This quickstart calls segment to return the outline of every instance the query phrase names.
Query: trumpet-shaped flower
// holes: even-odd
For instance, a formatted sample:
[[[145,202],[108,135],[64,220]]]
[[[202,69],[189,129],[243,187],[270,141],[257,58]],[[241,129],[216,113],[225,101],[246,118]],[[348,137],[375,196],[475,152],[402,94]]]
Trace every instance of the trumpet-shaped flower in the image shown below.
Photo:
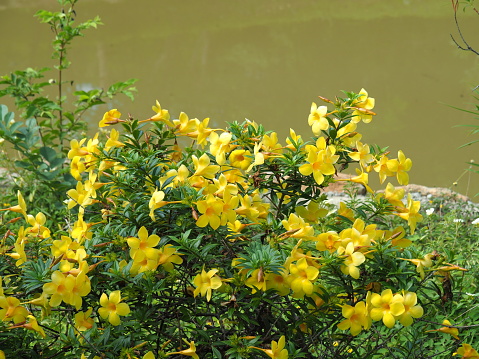
[[[46,222],[46,216],[41,212],[40,212],[34,217],[31,215],[27,215],[27,219],[31,227],[28,227],[25,231],[29,233],[34,233],[43,238],[47,238],[50,237],[50,230],[46,227],[44,225]]]
[[[393,327],[397,318],[405,312],[405,308],[403,302],[403,297],[399,294],[393,295],[391,289],[385,289],[381,294],[373,293],[371,297],[371,302],[372,308],[370,312],[371,318],[375,321],[382,320],[385,325],[389,328]]]
[[[340,157],[334,153],[336,152],[335,147],[331,146],[326,146],[324,138],[322,137],[318,140],[322,145],[318,147],[310,145],[306,146],[306,149],[308,153],[306,161],[308,162],[299,167],[299,171],[302,175],[307,176],[312,174],[317,184],[320,185],[324,182],[324,175],[333,175],[336,171],[333,165]]]
[[[457,352],[452,355],[459,355],[463,358],[475,359],[479,359],[479,354],[471,345],[464,343],[462,343],[462,346],[458,348]]]
[[[286,348],[285,350],[285,336],[281,336],[277,343],[274,339],[271,343],[271,349],[264,349],[256,347],[250,347],[256,349],[257,349],[262,351],[271,358],[274,359],[287,359],[288,357],[288,352]]]
[[[5,321],[12,321],[16,324],[17,323],[24,322],[29,314],[27,309],[20,305],[20,300],[14,297],[10,297],[0,296],[0,320]]]
[[[156,101],[156,105],[152,106],[152,110],[157,113],[149,119],[147,120],[154,121],[159,121],[164,123],[168,125],[169,126],[174,127],[173,123],[170,122],[170,115],[168,110],[164,109],[162,109],[160,104],[157,99]]]
[[[39,325],[36,318],[32,315],[28,315],[27,318],[28,318],[28,322],[19,323],[10,327],[6,328],[8,329],[21,328],[25,328],[25,329],[34,331],[41,335],[44,338],[46,338],[46,335],[43,329]]]
[[[104,150],[107,151],[111,148],[114,147],[123,147],[125,144],[120,141],[119,140],[120,132],[113,128],[112,128],[110,132],[110,135],[105,145]]]
[[[210,160],[209,156],[205,153],[198,159],[195,155],[192,155],[192,160],[194,165],[195,171],[196,172],[192,175],[195,176],[201,176],[210,179],[214,178],[216,173],[220,170],[220,166],[216,165],[210,165]]]
[[[196,347],[194,341],[189,342],[185,340],[184,340],[189,346],[190,347],[186,349],[181,351],[175,352],[171,352],[166,354],[166,356],[172,355],[174,354],[178,354],[191,357],[194,359],[199,359],[199,357],[196,353]]]
[[[116,124],[120,122],[125,122],[121,120],[120,121],[121,114],[117,109],[113,109],[108,111],[107,111],[104,115],[102,119],[99,123],[99,127],[105,127],[111,125]]]
[[[318,106],[313,102],[311,106],[310,114],[308,117],[308,125],[312,127],[313,134],[316,136],[320,135],[322,130],[328,129],[329,123],[326,117],[327,115],[327,106]]]
[[[51,276],[51,282],[43,285],[43,290],[46,294],[51,295],[50,301],[49,303],[51,307],[56,307],[60,305],[63,300],[66,303],[71,303],[72,296],[75,283],[75,277],[72,275],[65,275],[59,271],[54,271]]]
[[[249,150],[237,149],[238,150],[233,150],[230,154],[228,159],[231,166],[239,168],[243,170],[249,169],[248,168],[253,160],[251,153]]]
[[[423,216],[419,213],[420,207],[420,201],[413,201],[411,194],[408,194],[407,206],[398,208],[397,209],[398,212],[397,215],[407,221],[410,228],[411,234],[414,234],[417,222],[422,222]]]
[[[383,155],[382,155],[375,165],[373,166],[374,170],[378,173],[380,180],[381,185],[385,181],[387,177],[393,176],[394,174],[393,172],[388,169],[387,163],[389,160],[387,156]]]
[[[143,225],[138,232],[138,238],[134,237],[127,238],[127,242],[130,248],[130,257],[133,259],[142,260],[144,257],[149,258],[156,258],[158,254],[158,249],[154,248],[160,241],[160,237],[156,234],[148,235],[148,231]]]
[[[314,287],[312,282],[318,277],[320,271],[316,267],[308,265],[306,258],[302,257],[304,258],[299,259],[296,264],[290,264],[290,271],[292,280],[290,284],[291,288],[298,296],[311,295],[313,292]]]
[[[322,251],[328,251],[331,253],[335,252],[340,246],[342,241],[340,237],[336,232],[332,231],[327,231],[329,232],[322,233],[317,236],[316,235],[315,241],[316,239],[316,246],[317,250]]]
[[[299,206],[295,208],[296,213],[303,218],[303,219],[311,224],[316,223],[320,218],[324,218],[328,214],[329,210],[326,208],[320,206],[319,202],[310,201],[306,207],[302,206]]]
[[[371,325],[371,320],[368,316],[368,311],[365,302],[358,302],[354,307],[345,303],[342,307],[342,314],[345,319],[336,326],[340,329],[345,330],[350,329],[351,335],[355,336],[359,334],[363,328],[368,330]]]
[[[27,216],[26,209],[27,211],[26,204],[26,203],[20,191],[17,191],[18,204],[14,206],[9,207],[4,209],[0,209],[0,211],[10,211],[23,214],[23,215],[27,220]]]
[[[372,115],[374,115],[374,112],[370,111],[375,105],[375,99],[370,97],[365,89],[360,89],[359,96],[353,104],[357,108],[353,112],[352,121],[356,123],[360,122],[361,120],[365,123],[369,123],[372,119]]]
[[[220,217],[223,209],[224,203],[222,200],[210,194],[208,194],[205,200],[201,200],[197,202],[197,206],[198,210],[202,214],[198,219],[196,223],[198,227],[205,227],[209,224],[212,228],[216,230],[220,225],[221,221]]]
[[[162,265],[165,270],[169,272],[171,272],[174,268],[173,264],[179,264],[183,263],[183,259],[180,256],[175,247],[174,247],[170,244],[168,244],[159,250],[158,265]]]
[[[397,179],[399,184],[403,185],[407,185],[409,182],[409,176],[407,172],[411,169],[412,165],[412,160],[406,157],[402,151],[398,151],[398,159],[392,159],[387,161],[387,167],[391,172],[396,173]]]
[[[209,137],[210,146],[210,150],[211,154],[215,156],[216,162],[220,165],[226,164],[226,153],[231,150],[230,140],[231,142],[232,134],[229,132],[224,132],[219,135],[215,132],[212,132]]]
[[[98,309],[98,312],[103,319],[108,319],[111,325],[118,326],[121,322],[120,316],[125,316],[129,314],[130,310],[129,306],[125,303],[121,303],[121,294],[119,289],[110,293],[109,297],[104,293],[102,294],[100,300],[100,304],[102,307]]]
[[[255,269],[251,274],[249,278],[244,282],[247,286],[252,288],[252,293],[254,293],[259,290],[266,291],[267,288],[265,274],[263,271],[263,268],[258,268],[260,269]]]
[[[202,296],[206,296],[207,301],[210,301],[212,293],[212,290],[220,288],[222,284],[221,278],[216,275],[219,269],[212,269],[207,272],[203,268],[201,273],[197,275],[194,279],[194,284],[197,288],[194,290],[194,294],[195,298],[199,293]]]
[[[422,258],[415,259],[399,258],[401,259],[409,261],[414,264],[416,265],[416,270],[420,275],[421,279],[424,279],[425,275],[424,268],[428,268],[432,266],[432,258],[435,256],[431,253],[428,254],[427,254]]]
[[[85,331],[92,328],[94,323],[93,318],[91,318],[91,316],[93,308],[90,307],[86,312],[81,311],[76,314],[75,315],[74,319],[75,323],[75,328],[79,331]]]
[[[349,157],[356,161],[360,163],[361,167],[365,168],[369,165],[368,164],[374,161],[374,156],[370,153],[370,149],[369,145],[365,144],[362,143],[358,141],[356,144],[357,151],[355,152],[351,152],[349,153]]]
[[[422,307],[419,305],[417,305],[417,297],[416,293],[412,292],[403,291],[402,295],[403,299],[404,311],[399,317],[400,323],[404,326],[410,326],[413,322],[413,318],[418,318],[422,317],[424,312]]]
[[[162,191],[155,190],[153,193],[151,198],[149,202],[150,213],[149,214],[150,218],[154,221],[156,220],[154,212],[157,209],[162,207],[168,203],[168,202],[164,201],[165,193]]]
[[[287,237],[302,239],[301,238],[307,239],[311,239],[314,235],[314,231],[313,227],[305,223],[305,221],[300,217],[293,213],[292,213],[287,220],[282,220],[282,226],[289,232],[285,232],[288,234]]]
[[[358,279],[360,275],[360,271],[357,267],[362,264],[365,260],[364,254],[360,252],[356,252],[353,242],[349,242],[346,247],[347,248],[341,247],[338,248],[338,254],[343,255],[344,259],[343,265],[341,267],[341,271],[345,274],[349,275],[355,279]]]
[[[458,340],[460,340],[460,338],[458,336],[459,332],[457,328],[452,327],[452,325],[450,321],[446,319],[444,319],[442,323],[445,326],[438,329],[433,330],[429,330],[426,332],[433,332],[435,331],[451,335],[453,337]]]

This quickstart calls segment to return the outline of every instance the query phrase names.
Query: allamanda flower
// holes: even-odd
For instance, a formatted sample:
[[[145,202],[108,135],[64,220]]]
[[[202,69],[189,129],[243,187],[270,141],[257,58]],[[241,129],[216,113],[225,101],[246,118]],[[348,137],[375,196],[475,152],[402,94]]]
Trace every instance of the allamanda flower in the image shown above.
[[[104,292],[100,299],[100,304],[102,307],[98,309],[98,312],[103,319],[107,318],[110,323],[115,326],[120,325],[121,321],[119,316],[125,316],[129,314],[130,310],[129,306],[125,303],[121,303],[121,294],[119,289],[110,293],[109,298]]]
[[[207,301],[210,301],[213,289],[218,289],[222,284],[221,278],[215,275],[218,271],[218,269],[212,269],[207,272],[203,268],[201,273],[197,275],[194,279],[194,285],[197,287],[194,291],[194,295],[195,297],[199,294],[206,297]]]
[[[270,358],[275,359],[287,359],[288,357],[288,353],[287,349],[283,348],[285,347],[285,336],[281,336],[277,343],[274,339],[271,343],[271,349],[264,349],[256,347],[249,347],[252,348],[257,349],[262,351],[270,357]]]

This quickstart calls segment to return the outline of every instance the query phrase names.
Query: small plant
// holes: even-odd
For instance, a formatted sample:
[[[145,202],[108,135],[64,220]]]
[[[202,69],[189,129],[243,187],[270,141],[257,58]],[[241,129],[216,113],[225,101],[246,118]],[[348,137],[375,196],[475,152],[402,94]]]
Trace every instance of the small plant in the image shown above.
[[[132,79],[111,85],[107,90],[99,89],[73,92],[74,99],[68,99],[66,88],[72,86],[74,82],[65,78],[65,72],[70,66],[68,51],[74,39],[83,35],[84,31],[96,27],[101,24],[99,17],[75,24],[76,13],[75,6],[78,0],[58,0],[62,11],[54,12],[40,10],[35,15],[41,22],[49,25],[54,35],[52,58],[57,61],[53,71],[49,68],[18,70],[0,78],[0,97],[8,96],[14,99],[18,118],[3,105],[0,108],[0,136],[3,148],[3,158],[0,163],[12,173],[19,174],[14,178],[17,188],[33,198],[41,196],[48,190],[49,202],[57,207],[65,199],[64,193],[74,183],[74,179],[68,174],[66,159],[67,150],[65,146],[71,138],[85,132],[87,128],[85,116],[89,109],[104,103],[119,94],[124,94],[133,100],[133,94],[136,90],[132,86],[136,80]],[[54,99],[45,94],[45,90],[51,94],[55,88],[57,93]],[[19,157],[16,161],[11,161],[12,153]]]

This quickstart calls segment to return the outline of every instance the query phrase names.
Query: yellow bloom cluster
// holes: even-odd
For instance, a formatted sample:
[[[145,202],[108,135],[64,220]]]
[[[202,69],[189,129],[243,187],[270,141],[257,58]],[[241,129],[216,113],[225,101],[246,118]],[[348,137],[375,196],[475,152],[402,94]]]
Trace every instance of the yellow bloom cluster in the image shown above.
[[[394,294],[390,289],[386,289],[380,294],[377,293],[367,292],[366,300],[357,302],[354,306],[347,304],[342,304],[342,314],[345,319],[338,324],[338,328],[344,330],[350,329],[352,335],[356,336],[364,329],[366,330],[370,328],[372,321],[382,321],[388,328],[392,328],[398,320],[403,326],[410,326],[413,322],[413,318],[420,318],[423,314],[423,308],[417,304],[417,298],[416,293],[404,291],[401,293]]]

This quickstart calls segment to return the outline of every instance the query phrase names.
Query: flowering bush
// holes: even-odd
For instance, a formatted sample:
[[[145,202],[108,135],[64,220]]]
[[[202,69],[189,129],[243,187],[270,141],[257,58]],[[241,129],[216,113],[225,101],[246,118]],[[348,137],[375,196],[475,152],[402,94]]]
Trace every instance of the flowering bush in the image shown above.
[[[407,237],[415,232],[416,224],[422,220],[419,203],[389,182],[382,193],[375,193],[368,185],[369,174],[377,173],[382,184],[394,176],[400,185],[408,184],[412,161],[400,150],[396,159],[386,149],[366,144],[356,129],[361,122],[368,123],[374,118],[374,100],[363,90],[332,101],[321,97],[327,106],[312,104],[308,121],[314,137],[306,141],[291,128],[289,137],[281,145],[275,132],[269,132],[255,122],[231,123],[225,129],[209,127],[209,119],[191,119],[183,112],[175,120],[157,101],[153,116],[144,120],[124,116],[116,109],[108,111],[100,122],[100,128],[121,124],[123,133],[113,127],[103,141],[104,131],[89,139],[72,140],[69,154],[71,175],[79,182],[69,192],[67,224],[51,223],[43,213],[31,214],[20,192],[17,205],[7,208],[1,227],[4,233],[0,261],[3,279],[0,296],[1,341],[6,357],[117,358],[157,358],[189,356],[195,358],[297,358],[450,357],[453,352],[471,359],[474,325],[457,325],[449,315],[471,311],[458,284],[466,269],[448,262],[443,252],[420,253]],[[353,197],[337,209],[328,205],[323,189],[336,180],[335,174],[355,164],[357,174],[346,181],[364,185],[371,197],[360,203]]]

